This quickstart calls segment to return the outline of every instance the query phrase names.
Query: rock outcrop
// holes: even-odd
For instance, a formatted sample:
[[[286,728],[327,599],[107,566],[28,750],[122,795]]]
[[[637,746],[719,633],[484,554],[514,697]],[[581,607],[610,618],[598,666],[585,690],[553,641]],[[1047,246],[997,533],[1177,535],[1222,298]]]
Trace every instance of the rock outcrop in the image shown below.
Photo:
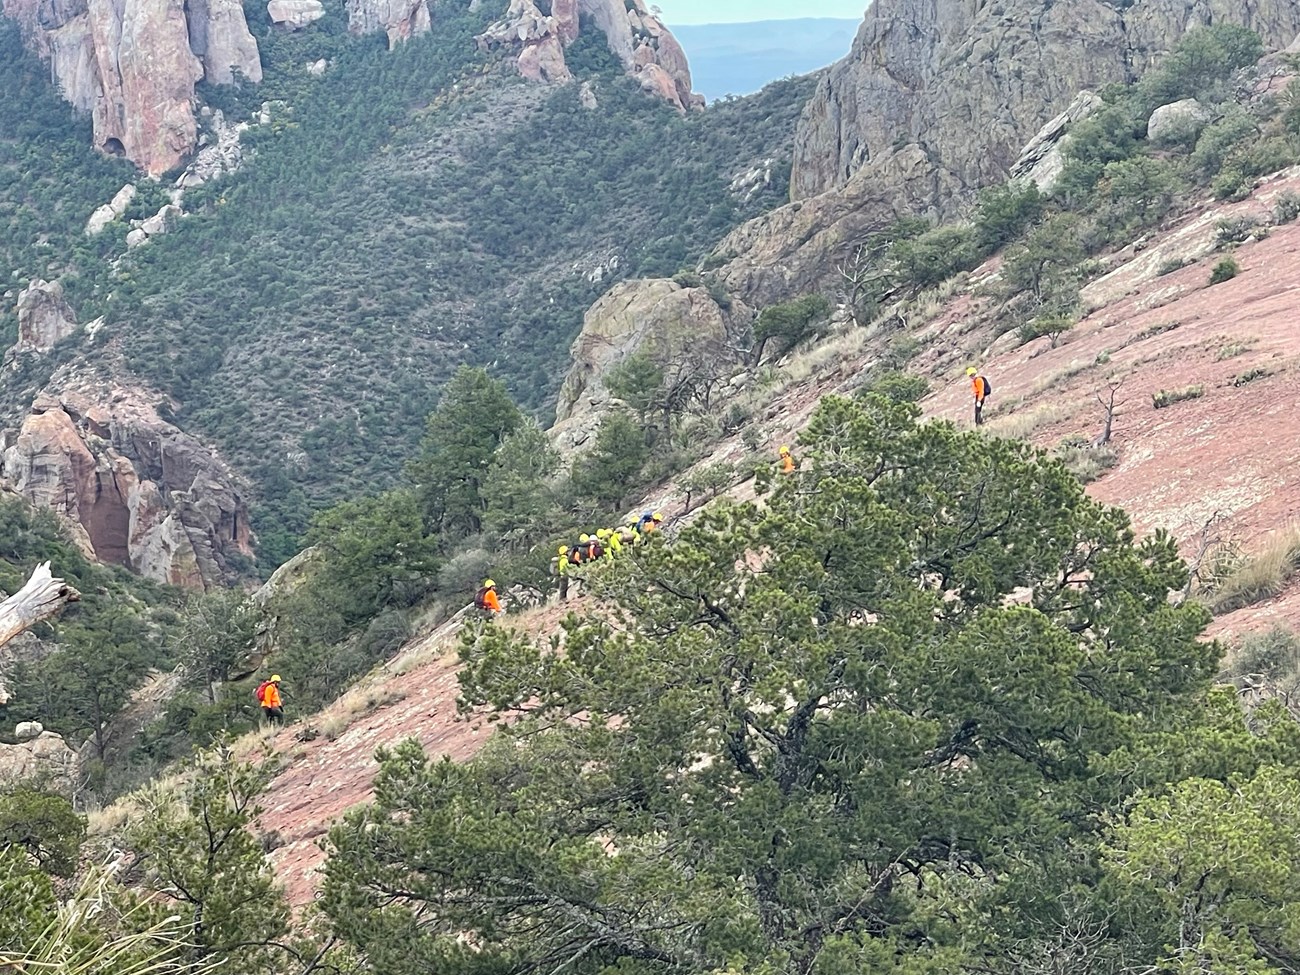
[[[77,755],[58,734],[42,731],[34,738],[11,745],[0,743],[0,786],[39,781],[44,789],[71,799],[77,783],[78,762]]]
[[[1010,170],[1011,178],[1036,185],[1041,192],[1049,192],[1063,171],[1066,162],[1064,152],[1070,128],[1096,112],[1104,103],[1101,97],[1090,91],[1082,91],[1065,110],[1043,126],[1024,148]]]
[[[268,15],[274,24],[290,30],[301,29],[322,18],[326,14],[321,0],[269,0],[267,7]]]
[[[1300,33],[1300,5],[1291,0],[1136,0],[1127,5],[1096,0],[936,3],[931,0],[877,0],[869,9],[849,56],[831,69],[806,108],[797,136],[791,195],[798,200],[844,186],[856,172],[871,167],[899,143],[918,143],[960,186],[975,189],[1005,177],[1021,146],[1081,90],[1136,78],[1193,26],[1223,22],[1240,23],[1258,32],[1268,47],[1283,49]]]
[[[95,236],[103,232],[105,228],[115,220],[120,219],[126,212],[137,192],[137,187],[133,184],[126,184],[117,192],[109,203],[101,205],[93,212],[88,220],[85,230],[86,236]]]
[[[707,289],[683,286],[667,278],[620,282],[587,311],[582,330],[572,346],[572,365],[560,393],[553,439],[562,450],[573,450],[589,440],[611,395],[603,383],[610,372],[636,354],[645,355],[671,373],[674,368],[688,363],[697,375],[721,360],[729,337],[748,327],[752,317],[750,309],[738,301],[723,309]]]
[[[431,17],[427,0],[346,0],[349,30],[355,34],[370,34],[382,30],[387,34],[389,50],[414,36],[428,32],[431,28]]]
[[[725,286],[754,305],[832,284],[857,241],[906,214],[948,219],[964,215],[978,190],[1014,175],[1047,185],[1061,162],[1051,151],[1073,121],[1093,109],[1087,94],[1108,83],[1134,80],[1195,25],[1224,22],[1243,24],[1259,32],[1268,47],[1282,48],[1300,33],[1300,4],[1292,0],[1135,0],[1126,4],[1100,0],[935,3],[931,0],[877,0],[870,7],[849,56],[831,68],[818,85],[797,130],[790,204],[734,231],[716,250],[727,262],[720,274]]]
[[[529,80],[562,84],[572,79],[563,51],[579,37],[583,17],[604,34],[610,50],[620,59],[630,76],[639,81],[644,89],[683,110],[702,107],[703,97],[693,94],[689,65],[680,44],[643,0],[551,0],[548,13],[534,0],[512,0],[505,16],[476,38],[482,49],[501,48],[515,52],[518,71]]]
[[[19,294],[16,307],[19,332],[18,341],[12,350],[16,352],[46,351],[74,332],[77,327],[75,313],[65,298],[61,283],[35,279]]]
[[[252,556],[252,540],[242,491],[228,468],[207,448],[160,417],[154,405],[139,390],[96,384],[86,384],[39,397],[20,427],[0,435],[0,473],[7,485],[33,503],[64,516],[82,550],[102,562],[123,565],[146,577],[191,588],[203,588],[233,576],[235,558]]]
[[[1148,121],[1147,130],[1147,138],[1155,143],[1181,133],[1196,133],[1211,120],[1213,114],[1196,99],[1190,98],[1159,106],[1153,111]]]
[[[229,83],[240,77],[259,82],[263,73],[256,43],[249,31],[238,0],[3,0],[5,13],[19,23],[29,46],[50,64],[52,75],[66,99],[81,111],[92,114],[95,145],[107,153],[125,156],[154,177],[178,165],[193,149],[197,132],[193,109],[195,82]]]

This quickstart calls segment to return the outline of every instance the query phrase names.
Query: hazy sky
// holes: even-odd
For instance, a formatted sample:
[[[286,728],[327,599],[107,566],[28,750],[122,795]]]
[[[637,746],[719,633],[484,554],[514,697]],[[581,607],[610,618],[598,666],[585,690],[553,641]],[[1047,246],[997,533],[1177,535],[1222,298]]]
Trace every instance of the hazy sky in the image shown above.
[[[868,0],[647,0],[648,5],[658,5],[662,10],[665,23],[670,26],[686,24],[741,22],[808,17],[831,17],[861,19],[868,5]]]

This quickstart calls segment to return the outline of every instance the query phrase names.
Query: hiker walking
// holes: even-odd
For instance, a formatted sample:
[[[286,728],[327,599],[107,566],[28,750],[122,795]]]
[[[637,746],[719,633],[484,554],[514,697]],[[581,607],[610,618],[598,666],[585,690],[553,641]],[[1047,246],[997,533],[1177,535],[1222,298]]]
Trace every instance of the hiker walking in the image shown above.
[[[663,514],[657,511],[655,512],[645,511],[637,522],[637,529],[641,536],[644,537],[658,530],[663,521]]]
[[[570,552],[569,546],[562,544],[558,546],[558,555],[553,561],[556,574],[558,578],[558,594],[560,602],[566,601],[567,597],[569,584]]]
[[[991,386],[973,365],[966,370],[967,374],[971,379],[974,398],[974,419],[977,426],[982,424],[982,410],[985,399],[991,392]]]
[[[283,703],[280,690],[281,676],[274,673],[268,680],[261,683],[256,690],[256,697],[261,708],[264,720],[270,724],[283,724]]]
[[[496,583],[491,579],[486,579],[483,585],[476,594],[474,603],[475,607],[484,612],[490,617],[498,615],[503,611],[496,589]]]

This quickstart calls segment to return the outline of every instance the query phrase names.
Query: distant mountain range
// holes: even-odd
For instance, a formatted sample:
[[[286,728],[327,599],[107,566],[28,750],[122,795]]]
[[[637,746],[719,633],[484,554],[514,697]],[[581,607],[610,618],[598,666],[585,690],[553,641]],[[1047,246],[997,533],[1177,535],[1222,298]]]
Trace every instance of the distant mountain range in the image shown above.
[[[728,94],[743,95],[758,91],[769,82],[794,74],[805,74],[829,65],[847,55],[861,19],[803,18],[744,23],[673,26],[672,30],[688,55],[695,89],[712,101]]]

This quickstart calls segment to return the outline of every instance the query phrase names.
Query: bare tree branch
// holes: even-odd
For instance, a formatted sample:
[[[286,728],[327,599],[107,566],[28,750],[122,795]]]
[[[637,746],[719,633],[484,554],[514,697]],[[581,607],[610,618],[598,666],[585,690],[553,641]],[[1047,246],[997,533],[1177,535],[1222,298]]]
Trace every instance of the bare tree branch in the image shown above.
[[[17,592],[0,604],[0,647],[40,622],[57,615],[67,604],[81,600],[80,593],[62,580],[53,577],[48,561],[37,566],[27,583]],[[8,691],[0,683],[0,704],[8,701]]]

